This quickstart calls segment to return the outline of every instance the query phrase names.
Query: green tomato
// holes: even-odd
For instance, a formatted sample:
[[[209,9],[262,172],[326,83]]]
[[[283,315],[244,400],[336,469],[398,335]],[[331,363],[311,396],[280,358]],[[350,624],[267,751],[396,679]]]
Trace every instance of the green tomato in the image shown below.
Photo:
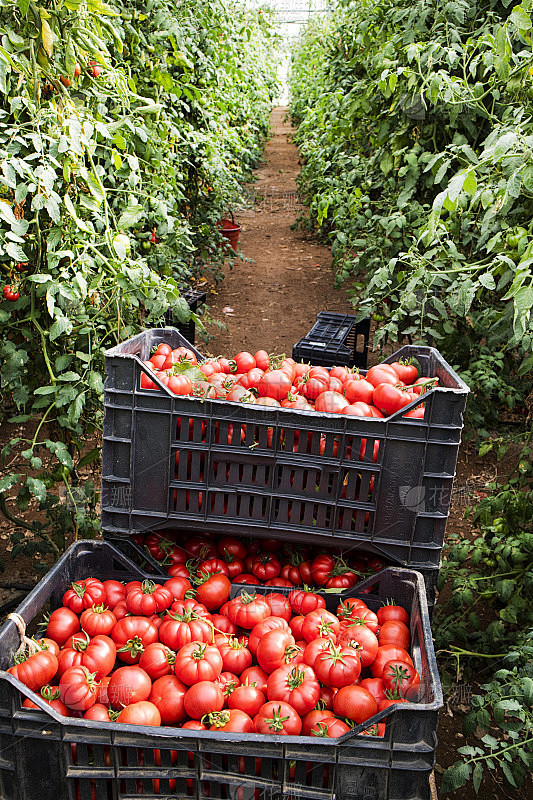
[[[142,249],[147,251],[151,249],[151,244],[149,240],[143,240],[141,243]]]
[[[528,236],[528,232],[525,228],[521,227],[515,227],[508,231],[506,238],[506,242],[508,246],[512,249],[516,249],[521,238]]]

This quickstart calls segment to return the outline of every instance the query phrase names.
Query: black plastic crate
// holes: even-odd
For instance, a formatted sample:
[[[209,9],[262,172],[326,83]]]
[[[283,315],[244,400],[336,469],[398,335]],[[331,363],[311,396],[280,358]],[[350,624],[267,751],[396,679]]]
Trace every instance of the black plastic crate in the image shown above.
[[[435,761],[437,719],[442,697],[422,579],[416,571],[390,568],[369,579],[359,587],[372,589],[363,599],[374,611],[391,596],[411,614],[411,655],[422,680],[419,702],[404,704],[377,714],[373,720],[387,719],[383,738],[360,735],[368,721],[336,740],[305,737],[282,737],[253,734],[228,734],[162,727],[131,726],[61,717],[7,672],[0,672],[0,797],[13,800],[143,800],[147,797],[197,798],[280,800],[430,800],[430,775]],[[32,591],[17,611],[30,629],[44,610],[60,606],[62,594],[71,582],[91,574],[102,579],[132,580],[146,575],[107,542],[82,541],[72,546]],[[11,620],[0,629],[0,669],[7,670],[19,645],[19,633]],[[22,694],[32,698],[46,714],[22,708]],[[336,607],[338,596],[325,595],[329,609]]]
[[[417,358],[422,376],[439,376],[440,385],[387,419],[362,418],[175,396],[162,384],[159,391],[140,389],[140,378],[143,371],[154,377],[143,362],[159,342],[166,341],[174,348],[187,343],[176,329],[157,329],[144,332],[106,352],[105,413],[103,445],[102,526],[108,534],[125,535],[162,526],[217,532],[222,524],[229,535],[275,535],[288,540],[370,549],[393,562],[416,568],[438,568],[444,535],[462,429],[468,388],[434,348],[406,346],[387,359]],[[405,418],[404,413],[424,402],[424,419]]]
[[[165,312],[163,323],[166,326],[175,326],[186,339],[193,345],[195,341],[195,323],[192,319],[185,323],[181,323],[173,318],[173,314],[170,309]],[[206,302],[206,292],[199,291],[191,287],[181,290],[181,295],[187,302],[191,312],[196,312],[200,306]]]
[[[292,351],[292,357],[297,361],[309,362],[314,365],[329,366],[354,366],[361,369],[367,369],[367,360],[370,330],[370,318],[365,318],[357,322],[355,316],[331,312],[320,312],[314,325],[309,333],[295,344]]]

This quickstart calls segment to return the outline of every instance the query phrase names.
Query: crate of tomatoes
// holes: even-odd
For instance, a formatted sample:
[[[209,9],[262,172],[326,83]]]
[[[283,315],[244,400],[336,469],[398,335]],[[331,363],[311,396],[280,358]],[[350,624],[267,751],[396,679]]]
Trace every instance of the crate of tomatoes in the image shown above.
[[[1,786],[9,800],[120,800],[150,796],[332,800],[337,797],[430,800],[429,777],[434,764],[437,718],[442,699],[421,575],[411,570],[389,567],[340,594],[279,586],[237,587],[221,572],[213,572],[195,586],[185,577],[149,577],[109,543],[81,541],[70,548],[0,630],[0,686]]]
[[[104,537],[137,565],[151,574],[184,577],[193,581],[199,581],[214,565],[234,583],[241,585],[262,586],[275,586],[289,588],[307,586],[319,589],[346,589],[354,587],[367,577],[392,564],[370,552],[359,549],[324,548],[265,537],[236,537],[223,534],[192,533],[176,529],[133,533],[130,537],[108,536],[104,530]],[[425,581],[427,602],[431,612],[435,602],[439,569],[435,568],[419,569]]]
[[[260,531],[283,538],[334,544],[370,544],[388,558],[406,566],[439,566],[468,389],[434,348],[407,346],[367,373],[295,363],[290,359],[272,358],[265,352],[237,354],[234,359],[204,358],[174,329],[154,329],[140,334],[106,353],[105,412],[103,445],[102,524],[107,533],[123,534],[171,523],[190,530],[216,531],[222,523],[229,533],[245,535]]]

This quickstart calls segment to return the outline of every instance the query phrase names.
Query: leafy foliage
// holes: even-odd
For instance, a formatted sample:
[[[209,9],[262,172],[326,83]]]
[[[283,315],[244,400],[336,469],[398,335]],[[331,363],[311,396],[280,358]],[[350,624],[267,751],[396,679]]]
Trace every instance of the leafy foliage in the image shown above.
[[[350,280],[354,301],[362,314],[372,313],[380,325],[375,335],[375,344],[409,337],[420,343],[435,344],[457,366],[479,371],[495,353],[499,359],[491,381],[472,381],[476,390],[468,409],[471,419],[481,435],[498,421],[495,409],[502,402],[511,408],[520,405],[531,384],[531,333],[533,229],[533,168],[531,164],[533,75],[530,0],[512,8],[493,0],[409,3],[404,0],[343,0],[331,20],[310,24],[293,55],[291,115],[299,124],[297,138],[305,162],[300,185],[310,205],[309,223],[331,240],[339,281]]]
[[[8,493],[15,494],[19,512],[35,502],[48,512],[48,521],[28,524],[40,537],[56,535],[58,519],[76,535],[93,533],[96,526],[94,491],[85,496],[80,470],[99,456],[93,441],[102,424],[103,355],[106,348],[157,322],[170,307],[176,320],[186,321],[190,311],[179,290],[204,270],[220,272],[225,258],[216,222],[240,194],[240,187],[261,154],[275,82],[273,51],[276,40],[266,12],[248,12],[220,1],[127,0],[114,6],[99,0],[69,0],[36,4],[29,0],[0,0],[0,267],[4,284],[16,287],[20,299],[0,302],[1,390],[4,408],[32,432],[26,439],[12,439],[2,455],[8,471],[0,486],[1,509],[15,520]],[[67,499],[60,514],[50,489],[61,484]],[[63,545],[50,537],[46,543],[55,551]]]

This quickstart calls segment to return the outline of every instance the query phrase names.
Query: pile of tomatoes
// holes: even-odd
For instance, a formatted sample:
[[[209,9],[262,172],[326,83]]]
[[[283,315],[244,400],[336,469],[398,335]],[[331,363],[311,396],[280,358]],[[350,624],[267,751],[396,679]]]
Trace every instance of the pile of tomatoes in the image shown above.
[[[151,556],[163,566],[171,577],[182,577],[196,584],[206,580],[211,574],[218,572],[229,578],[232,583],[291,588],[302,585],[341,590],[351,588],[363,577],[374,574],[384,568],[384,562],[379,557],[362,554],[348,556],[339,551],[326,552],[303,545],[296,545],[269,538],[247,540],[232,536],[212,536],[204,533],[187,536],[179,531],[180,545],[175,540],[178,533],[174,531],[133,534],[132,538],[137,544],[144,547]]]
[[[173,349],[166,343],[160,343],[151,358],[144,363],[170,391],[177,395],[191,396],[273,407],[283,407],[307,411],[338,413],[359,417],[388,417],[419,398],[421,394],[437,384],[438,378],[419,378],[417,367],[412,363],[401,361],[373,366],[363,375],[357,370],[341,366],[330,368],[295,362],[292,358],[272,357],[263,349],[255,353],[240,352],[233,359],[221,358],[207,358],[199,364],[193,351],[183,346]],[[160,388],[144,371],[141,376],[141,388],[155,390]],[[405,414],[409,418],[422,418],[424,414],[423,403]]]
[[[421,680],[409,653],[410,640],[409,615],[403,607],[385,603],[375,614],[360,597],[345,597],[332,601],[335,613],[326,609],[325,595],[299,587],[284,593],[274,591],[261,595],[243,589],[230,600],[231,582],[227,576],[217,571],[195,588],[185,577],[172,577],[162,584],[147,580],[124,583],[90,577],[74,582],[63,595],[63,605],[51,613],[37,652],[19,660],[9,671],[59,713],[97,721],[245,733],[339,737],[392,705],[416,700]],[[369,727],[366,734],[383,736],[384,722]],[[38,708],[27,698],[23,707]]]

